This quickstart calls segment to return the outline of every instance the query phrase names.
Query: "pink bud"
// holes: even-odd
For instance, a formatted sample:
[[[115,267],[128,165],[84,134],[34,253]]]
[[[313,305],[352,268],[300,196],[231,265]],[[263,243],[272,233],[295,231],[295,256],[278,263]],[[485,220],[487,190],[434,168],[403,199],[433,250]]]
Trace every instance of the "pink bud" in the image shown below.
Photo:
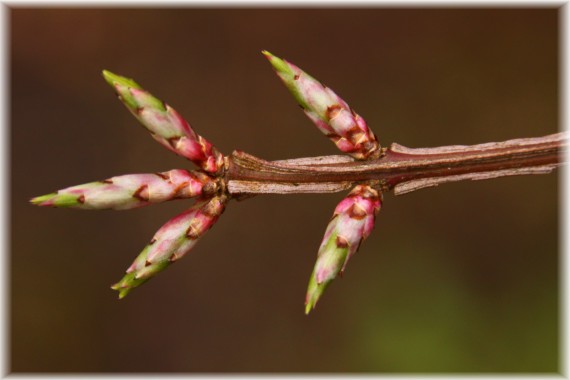
[[[369,236],[374,225],[375,216],[381,208],[382,196],[378,191],[366,185],[358,185],[336,207],[332,218],[327,227],[323,240],[319,249],[317,261],[310,279],[306,299],[306,313],[313,309],[327,286],[340,273],[344,272],[347,262],[358,249],[362,241]]]

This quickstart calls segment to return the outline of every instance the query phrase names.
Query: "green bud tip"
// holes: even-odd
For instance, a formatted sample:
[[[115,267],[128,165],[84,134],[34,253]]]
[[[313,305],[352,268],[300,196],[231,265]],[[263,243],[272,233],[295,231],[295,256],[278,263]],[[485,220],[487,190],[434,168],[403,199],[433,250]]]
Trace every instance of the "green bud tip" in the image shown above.
[[[48,194],[32,198],[31,200],[30,198],[30,203],[37,205],[49,200],[57,196],[57,193],[52,193]]]
[[[144,283],[153,276],[165,269],[171,262],[167,260],[163,260],[148,266],[145,266],[144,268],[127,273],[125,275],[120,281],[115,284],[111,286],[111,289],[119,291],[119,299],[124,298],[130,291]]]
[[[117,85],[125,86],[130,88],[141,89],[143,88],[132,79],[120,76],[111,72],[107,70],[102,71],[103,76],[107,83],[113,87]]]
[[[130,291],[131,289],[129,288],[125,289],[121,289],[113,287],[111,288],[114,290],[118,290],[119,292],[118,298],[119,300],[124,298]]]
[[[316,279],[314,271],[310,278],[306,297],[305,308],[305,314],[307,315],[316,307],[317,303],[324,292],[326,288],[331,281],[325,281],[318,284]]]
[[[317,303],[324,292],[325,289],[328,284],[328,282],[323,282],[325,283],[317,284],[314,289],[314,293],[310,295],[310,299],[307,302],[305,306],[305,314],[308,315],[310,311],[316,308]]]
[[[33,198],[29,201],[33,204],[43,206],[61,207],[62,208],[74,206],[80,203],[80,196],[75,194],[57,193],[51,193],[49,194]]]
[[[135,279],[135,273],[127,273],[120,281],[111,286],[111,289],[115,290],[119,292],[118,299],[122,299],[135,287],[143,283],[145,280],[139,280]]]
[[[265,50],[261,51],[269,61],[276,71],[281,74],[288,74],[292,76],[296,75],[293,71],[291,67],[287,62]]]

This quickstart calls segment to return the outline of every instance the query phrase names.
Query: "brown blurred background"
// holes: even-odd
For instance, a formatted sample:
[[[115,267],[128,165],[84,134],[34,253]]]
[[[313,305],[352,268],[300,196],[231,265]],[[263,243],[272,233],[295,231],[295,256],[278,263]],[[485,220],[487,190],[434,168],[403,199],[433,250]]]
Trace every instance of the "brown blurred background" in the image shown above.
[[[99,73],[104,68],[133,78],[182,113],[196,130],[227,154],[237,148],[270,160],[338,153],[301,112],[259,51],[266,49],[295,63],[334,89],[366,119],[384,145],[395,142],[413,147],[479,143],[549,134],[558,131],[558,9],[220,9],[10,9],[11,170],[11,371],[16,372],[403,372],[557,372],[559,343],[559,210],[558,174],[449,184],[399,197],[387,194],[375,231],[352,260],[343,279],[332,284],[311,316],[303,315],[304,294],[324,229],[341,194],[257,197],[240,203],[232,202],[219,222],[181,263],[172,267],[119,302],[109,286],[117,280],[157,229],[191,203],[185,200],[125,212],[42,209],[30,206],[27,199],[62,188],[115,175],[192,167],[190,163],[158,146],[120,103]]]

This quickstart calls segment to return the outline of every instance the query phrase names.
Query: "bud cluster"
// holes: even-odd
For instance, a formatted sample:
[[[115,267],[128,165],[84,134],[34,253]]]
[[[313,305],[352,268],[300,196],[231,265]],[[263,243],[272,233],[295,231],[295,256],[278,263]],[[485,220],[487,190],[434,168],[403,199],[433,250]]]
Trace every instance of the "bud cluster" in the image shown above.
[[[224,156],[208,141],[194,132],[188,123],[172,108],[145,90],[133,80],[112,73],[108,71],[103,71],[104,78],[115,90],[126,107],[149,131],[154,139],[170,150],[196,164],[201,170],[192,171],[177,169],[159,173],[133,174],[117,176],[104,180],[71,187],[49,194],[31,199],[31,203],[42,206],[64,207],[82,209],[113,209],[117,210],[130,209],[175,199],[199,197],[191,208],[172,219],[160,228],[151,241],[128,269],[126,275],[111,288],[119,292],[119,298],[123,298],[134,288],[142,284],[190,251],[196,243],[215,223],[224,210],[228,198],[219,187],[220,179],[224,170]]]
[[[103,77],[114,89],[123,103],[161,145],[196,164],[200,170],[192,171],[178,169],[160,173],[123,175],[96,182],[66,188],[31,200],[35,205],[84,209],[130,209],[175,199],[197,197],[194,205],[162,226],[130,266],[121,280],[112,286],[122,299],[134,288],[142,284],[188,253],[202,236],[216,223],[230,198],[225,186],[225,158],[211,143],[196,133],[178,112],[145,90],[133,80],[103,70]],[[306,114],[326,136],[330,138],[341,151],[359,160],[370,160],[380,157],[380,146],[374,134],[363,119],[342,99],[330,89],[292,64],[264,51],[265,55]],[[328,284],[343,272],[348,261],[373,228],[375,217],[381,206],[382,194],[367,184],[357,184],[347,197],[338,204],[326,230],[310,280],[305,302],[307,313],[314,308]]]

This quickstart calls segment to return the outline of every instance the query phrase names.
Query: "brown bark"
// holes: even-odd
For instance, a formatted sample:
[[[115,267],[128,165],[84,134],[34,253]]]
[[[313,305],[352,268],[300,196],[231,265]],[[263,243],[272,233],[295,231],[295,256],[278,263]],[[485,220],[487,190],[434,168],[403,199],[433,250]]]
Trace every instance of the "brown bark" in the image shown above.
[[[443,183],[465,180],[480,180],[513,175],[542,174],[548,173],[566,161],[565,157],[568,141],[566,132],[536,138],[527,138],[467,146],[448,146],[433,148],[408,148],[395,143],[388,148],[383,149],[380,158],[366,161],[356,161],[346,156],[328,156],[276,161],[269,162],[243,152],[235,151],[226,160],[225,187],[230,195],[236,197],[268,193],[286,194],[291,193],[325,193],[346,190],[358,183],[367,183],[385,192],[392,190],[398,195]]]

